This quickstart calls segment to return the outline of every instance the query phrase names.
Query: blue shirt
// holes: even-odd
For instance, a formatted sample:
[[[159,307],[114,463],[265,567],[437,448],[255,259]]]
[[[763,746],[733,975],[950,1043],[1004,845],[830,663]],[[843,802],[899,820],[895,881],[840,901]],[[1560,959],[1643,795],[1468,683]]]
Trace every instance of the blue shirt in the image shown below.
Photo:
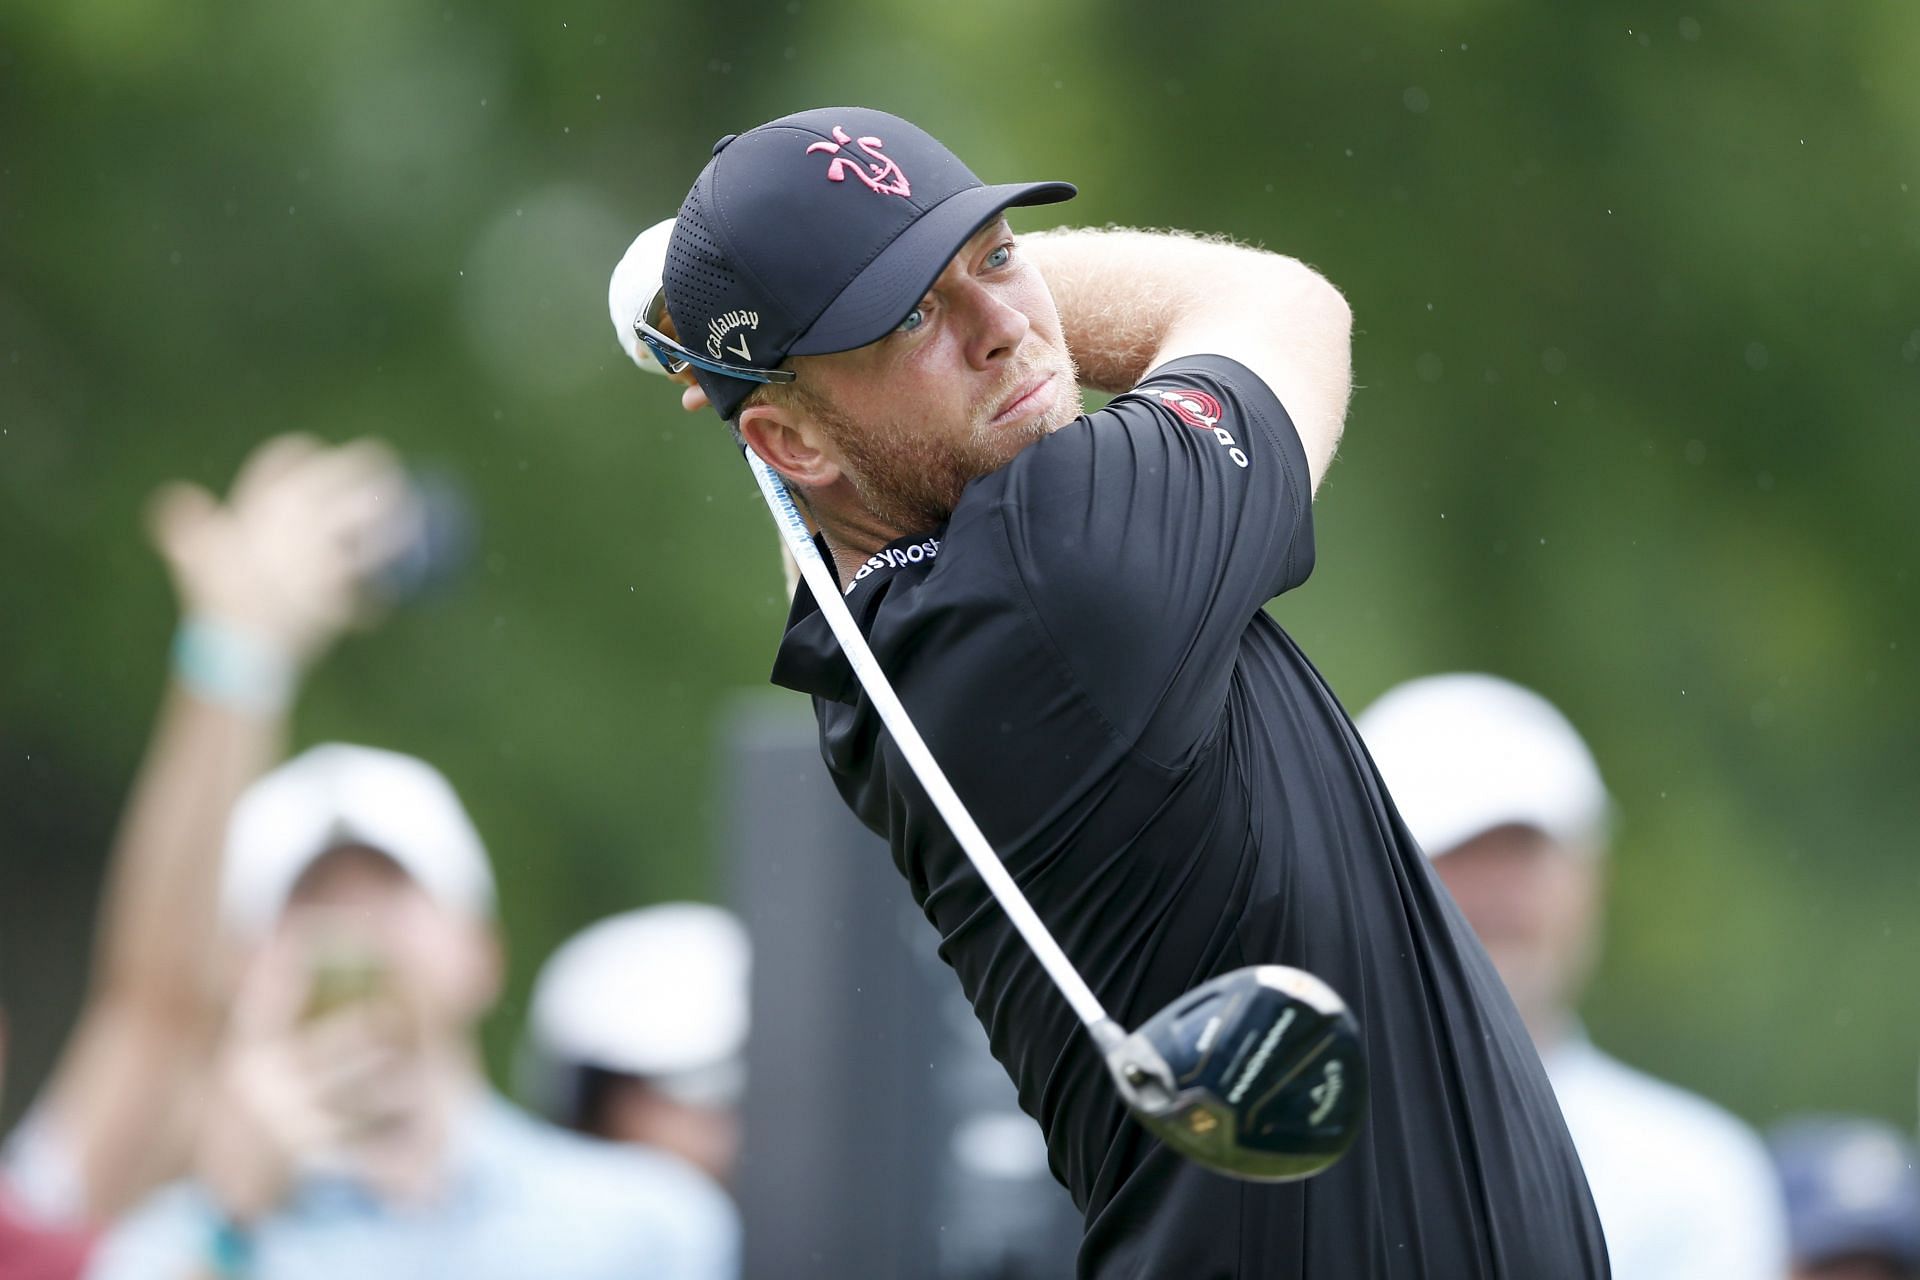
[[[730,1198],[708,1178],[678,1160],[641,1149],[586,1139],[535,1121],[495,1096],[472,1108],[457,1133],[441,1195],[425,1205],[391,1206],[345,1177],[311,1177],[300,1182],[284,1205],[254,1228],[252,1277],[262,1280],[699,1280],[736,1280],[740,1229]],[[185,1182],[162,1189],[108,1234],[88,1280],[184,1280],[212,1273],[209,1247],[217,1212],[203,1189]]]

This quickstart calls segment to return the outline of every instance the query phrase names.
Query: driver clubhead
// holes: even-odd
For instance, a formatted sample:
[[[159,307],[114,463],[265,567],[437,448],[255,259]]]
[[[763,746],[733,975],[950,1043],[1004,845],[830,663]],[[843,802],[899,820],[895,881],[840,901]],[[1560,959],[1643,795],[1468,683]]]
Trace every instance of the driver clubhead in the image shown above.
[[[1242,1179],[1277,1182],[1304,1179],[1327,1169],[1350,1147],[1364,1119],[1368,1089],[1358,1024],[1342,999],[1324,982],[1302,970],[1276,965],[1244,967],[1208,980],[1149,1019],[1105,1054],[1108,1066],[1135,1118],[1168,1146],[1207,1167]]]

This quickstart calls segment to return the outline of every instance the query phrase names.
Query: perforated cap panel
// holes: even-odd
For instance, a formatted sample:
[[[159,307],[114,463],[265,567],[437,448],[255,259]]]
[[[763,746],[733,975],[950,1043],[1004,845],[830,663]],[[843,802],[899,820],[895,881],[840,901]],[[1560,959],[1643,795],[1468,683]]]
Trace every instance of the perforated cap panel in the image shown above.
[[[707,226],[698,183],[684,201],[669,245],[664,279],[668,282],[669,307],[682,341],[695,346],[710,319],[728,309],[740,295],[740,284]]]
[[[668,248],[663,278],[669,312],[681,342],[696,350],[704,350],[717,359],[773,367],[783,358],[793,335],[783,331],[764,300],[753,297],[733,267],[709,212],[703,191],[711,185],[711,166],[691,188],[680,210]],[[730,421],[757,384],[695,368],[694,375],[717,412]],[[708,340],[736,329],[738,313],[745,311],[755,314],[752,344],[741,340],[759,359],[742,360],[737,350],[721,351],[721,339]]]

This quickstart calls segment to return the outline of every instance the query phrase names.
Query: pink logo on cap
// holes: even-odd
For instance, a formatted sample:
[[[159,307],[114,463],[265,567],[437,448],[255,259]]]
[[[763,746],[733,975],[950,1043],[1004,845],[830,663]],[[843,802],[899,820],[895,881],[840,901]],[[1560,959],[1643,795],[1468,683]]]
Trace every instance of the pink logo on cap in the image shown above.
[[[894,160],[883,153],[884,142],[877,137],[865,136],[857,138],[857,146],[872,159],[866,161],[840,154],[842,149],[856,144],[843,128],[835,126],[832,131],[835,141],[817,141],[807,148],[805,153],[824,152],[834,155],[827,171],[828,181],[843,182],[849,172],[875,193],[907,197],[911,195],[910,181]]]

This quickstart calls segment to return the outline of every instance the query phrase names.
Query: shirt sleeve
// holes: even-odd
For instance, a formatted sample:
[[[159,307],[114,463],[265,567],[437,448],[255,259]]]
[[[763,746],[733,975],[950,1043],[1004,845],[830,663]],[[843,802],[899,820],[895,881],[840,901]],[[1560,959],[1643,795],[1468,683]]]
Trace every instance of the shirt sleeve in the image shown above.
[[[86,1221],[87,1207],[85,1190],[75,1154],[41,1102],[37,1100],[0,1149],[0,1173],[23,1205],[42,1221],[61,1226],[74,1226]]]
[[[1238,362],[1222,356],[1192,356],[1162,364],[1130,392],[1025,451],[1007,468],[997,512],[1005,532],[1007,567],[1023,584],[1027,606],[1097,709],[1142,755],[1178,765],[1220,716],[1240,639],[1267,601],[1305,581],[1313,564],[1310,479],[1304,450],[1287,412],[1264,382]]]

